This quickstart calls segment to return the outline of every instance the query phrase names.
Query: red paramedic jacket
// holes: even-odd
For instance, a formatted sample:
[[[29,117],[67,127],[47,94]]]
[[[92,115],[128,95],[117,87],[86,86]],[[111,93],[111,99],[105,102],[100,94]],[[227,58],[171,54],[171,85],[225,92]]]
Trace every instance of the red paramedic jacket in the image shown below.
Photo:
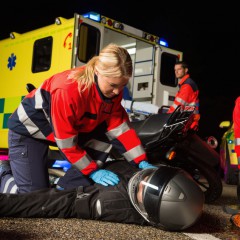
[[[237,155],[238,161],[238,168],[240,171],[240,97],[238,97],[235,102],[234,110],[233,111],[233,126],[234,130],[235,144],[235,151]]]
[[[179,90],[176,95],[173,103],[168,111],[168,113],[172,113],[179,105],[186,106],[192,106],[196,107],[194,113],[194,121],[191,127],[192,129],[197,128],[199,119],[200,119],[199,108],[199,90],[197,84],[191,79],[189,74],[188,74],[184,76],[179,83]]]
[[[90,173],[98,168],[96,161],[89,156],[85,150],[79,147],[77,141],[79,133],[87,133],[93,131],[97,126],[105,121],[107,124],[107,130],[106,134],[112,144],[121,149],[127,161],[138,165],[142,161],[147,159],[146,154],[134,129],[130,128],[128,115],[121,104],[122,97],[122,93],[111,99],[104,99],[96,83],[80,94],[78,88],[78,83],[68,77],[72,70],[68,70],[57,74],[44,81],[41,86],[28,94],[23,100],[15,112],[11,116],[8,121],[8,128],[22,135],[29,136],[40,139],[55,142],[65,155],[68,160],[85,175],[89,175]]]

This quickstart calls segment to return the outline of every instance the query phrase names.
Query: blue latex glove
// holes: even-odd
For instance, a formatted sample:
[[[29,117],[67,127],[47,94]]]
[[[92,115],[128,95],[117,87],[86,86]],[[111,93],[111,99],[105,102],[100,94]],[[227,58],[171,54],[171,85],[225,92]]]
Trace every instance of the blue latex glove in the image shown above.
[[[114,173],[110,171],[101,169],[100,169],[91,173],[89,176],[94,182],[101,184],[105,186],[111,185],[113,186],[117,184],[118,184],[119,180],[118,176]]]
[[[150,164],[146,161],[142,161],[141,163],[140,161],[139,168],[143,169],[150,168],[157,168],[157,167],[151,164]]]

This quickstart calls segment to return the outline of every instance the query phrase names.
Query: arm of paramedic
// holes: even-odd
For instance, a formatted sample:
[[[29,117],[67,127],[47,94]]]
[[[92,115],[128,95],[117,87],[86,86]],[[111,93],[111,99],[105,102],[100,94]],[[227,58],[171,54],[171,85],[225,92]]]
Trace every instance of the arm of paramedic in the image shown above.
[[[239,160],[240,156],[240,97],[238,97],[235,102],[235,104],[233,112],[233,119],[234,129],[235,145],[235,151]]]
[[[79,147],[77,143],[78,136],[78,132],[75,126],[77,116],[83,115],[85,107],[84,106],[84,99],[81,98],[77,91],[73,91],[70,95],[66,90],[58,90],[51,96],[51,114],[54,131],[55,138],[57,145],[65,155],[68,160],[80,171],[85,175],[89,175],[90,173],[94,171],[98,168],[96,163],[90,157],[85,150]],[[78,105],[81,104],[81,107]]]
[[[176,108],[179,104],[180,105],[184,106],[189,104],[190,102],[191,104],[191,100],[194,93],[193,94],[193,90],[190,85],[186,84],[184,84],[176,95],[173,105],[170,108],[168,112],[169,113],[173,112]]]
[[[130,124],[128,116],[125,110],[122,106],[120,102],[114,105],[114,108],[110,118],[108,120],[108,130],[107,135],[109,139],[116,149],[118,149],[119,153],[124,156],[127,161],[133,164],[137,165],[142,161],[146,160],[147,158],[146,153],[141,143],[141,142],[134,129],[130,127]],[[121,101],[121,98],[119,98],[119,101]]]

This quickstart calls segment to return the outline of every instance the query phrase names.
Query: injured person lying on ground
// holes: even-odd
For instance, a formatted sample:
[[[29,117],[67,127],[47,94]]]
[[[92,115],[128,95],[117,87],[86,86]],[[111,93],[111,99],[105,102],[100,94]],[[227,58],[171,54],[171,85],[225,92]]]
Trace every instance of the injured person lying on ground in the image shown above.
[[[33,192],[17,194],[3,193],[0,194],[0,217],[43,218],[76,218],[125,223],[145,225],[158,227],[164,230],[177,231],[185,229],[196,223],[202,214],[204,202],[204,195],[200,188],[191,177],[191,176],[182,169],[161,165],[156,168],[150,168],[141,170],[125,161],[119,160],[117,161],[108,161],[103,170],[115,172],[119,176],[120,181],[117,185],[111,186],[104,186],[100,184],[92,182],[88,178],[84,179],[82,186],[77,186],[72,183],[62,190],[51,188],[39,190]],[[1,179],[11,176],[11,171],[5,167],[0,172]],[[65,175],[69,174],[76,169],[70,168]]]

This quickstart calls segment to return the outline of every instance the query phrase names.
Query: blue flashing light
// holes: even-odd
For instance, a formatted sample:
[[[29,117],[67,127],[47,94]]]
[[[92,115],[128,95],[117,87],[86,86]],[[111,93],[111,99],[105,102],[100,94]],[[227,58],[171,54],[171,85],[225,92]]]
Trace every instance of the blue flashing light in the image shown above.
[[[83,17],[88,18],[95,21],[100,22],[101,19],[100,14],[99,14],[95,12],[91,12],[93,11],[89,12],[81,15],[83,15]]]
[[[64,172],[65,170],[65,172],[71,167],[71,163],[70,163],[66,160],[55,160],[55,161],[52,166],[54,168],[62,168]]]
[[[162,38],[160,38],[159,43],[159,44],[163,46],[168,47],[168,44],[166,40]]]
[[[229,140],[228,143],[231,144],[233,143],[233,140]]]

